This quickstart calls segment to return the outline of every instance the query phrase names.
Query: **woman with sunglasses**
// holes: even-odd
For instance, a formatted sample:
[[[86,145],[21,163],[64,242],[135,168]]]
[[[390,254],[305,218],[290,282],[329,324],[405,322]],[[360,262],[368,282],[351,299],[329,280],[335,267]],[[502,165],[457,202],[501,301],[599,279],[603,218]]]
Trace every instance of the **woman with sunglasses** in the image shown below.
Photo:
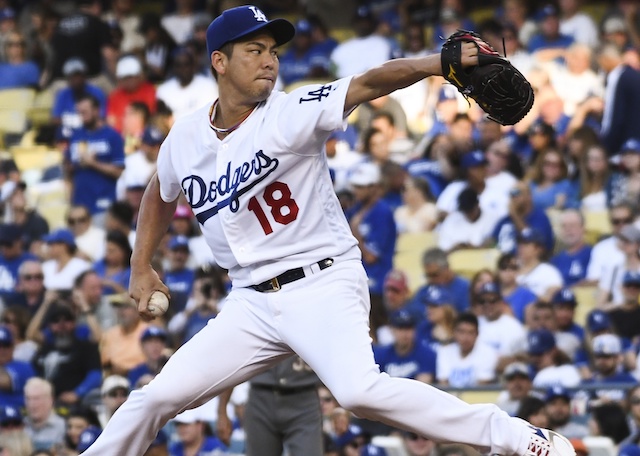
[[[26,43],[23,35],[17,32],[10,32],[4,42],[5,46],[4,52],[6,59],[5,63],[0,63],[0,89],[29,88],[37,88],[40,80],[40,71],[38,67],[34,62],[27,60],[25,48]]]

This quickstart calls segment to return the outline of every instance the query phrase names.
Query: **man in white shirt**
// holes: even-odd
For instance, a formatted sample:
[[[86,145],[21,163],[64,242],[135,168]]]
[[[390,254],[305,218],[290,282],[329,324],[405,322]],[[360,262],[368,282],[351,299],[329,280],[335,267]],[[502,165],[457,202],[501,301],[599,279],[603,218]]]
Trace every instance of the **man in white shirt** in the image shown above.
[[[593,48],[600,44],[598,30],[592,17],[585,13],[580,11],[581,0],[563,0],[558,3],[561,11],[560,29],[560,33],[573,37],[576,42],[581,43]]]
[[[185,49],[178,52],[174,59],[173,66],[175,76],[164,82],[158,86],[156,94],[158,100],[162,101],[172,112],[175,120],[191,113],[205,104],[212,99],[216,99],[218,95],[218,90],[217,85],[214,79],[200,74],[196,74],[196,60],[193,54],[189,51]]]
[[[571,393],[564,387],[557,385],[547,389],[545,396],[545,410],[549,418],[550,427],[557,432],[561,433],[569,438],[582,438],[589,435],[589,429],[583,424],[578,423],[574,421],[571,412]]]
[[[504,301],[498,285],[493,282],[488,282],[481,287],[478,293],[478,297],[476,302],[480,304],[481,314],[478,318],[479,322],[479,342],[487,344],[497,351],[500,357],[511,357],[526,350],[526,333],[522,324],[514,317],[506,312],[508,306]]]
[[[487,345],[477,343],[478,333],[478,321],[476,315],[469,313],[463,313],[457,317],[454,328],[454,343],[438,346],[436,369],[438,384],[461,388],[466,387],[471,387],[492,382],[496,376],[496,367],[498,359],[496,351]]]
[[[528,336],[528,351],[533,367],[538,370],[533,380],[533,386],[536,388],[546,388],[559,385],[569,388],[579,386],[581,379],[578,369],[574,365],[570,364],[567,355],[557,348],[554,333],[546,329],[539,329],[530,332]]]
[[[125,168],[117,184],[117,189],[118,199],[128,199],[127,190],[138,188],[140,187],[145,188],[156,169],[157,158],[161,144],[165,137],[164,133],[155,127],[149,126],[144,130],[139,149],[125,157]]]
[[[93,224],[91,215],[89,211],[85,206],[79,205],[73,205],[69,210],[67,217],[67,223],[74,235],[76,244],[78,248],[78,256],[82,257],[91,262],[96,262],[104,257],[106,246],[106,234],[104,229]]]
[[[503,377],[505,385],[505,390],[500,393],[496,401],[496,405],[513,417],[517,415],[522,399],[529,396],[532,390],[532,386],[531,371],[525,363],[521,362],[513,362],[504,369]]]
[[[597,283],[606,271],[624,262],[624,255],[618,245],[616,235],[620,233],[621,229],[625,226],[633,223],[634,219],[634,209],[629,203],[620,203],[610,208],[609,213],[609,219],[611,224],[612,236],[605,238],[594,245],[588,267],[586,280],[593,284]]]

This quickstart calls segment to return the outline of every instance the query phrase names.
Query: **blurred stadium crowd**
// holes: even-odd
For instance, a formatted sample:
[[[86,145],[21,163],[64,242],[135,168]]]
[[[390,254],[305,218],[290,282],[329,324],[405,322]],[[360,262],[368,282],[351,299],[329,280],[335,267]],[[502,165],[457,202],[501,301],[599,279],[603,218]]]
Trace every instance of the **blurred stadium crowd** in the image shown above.
[[[279,90],[356,74],[390,59],[435,54],[446,37],[460,27],[477,31],[527,76],[535,91],[532,111],[512,128],[486,120],[481,109],[440,78],[431,78],[363,105],[350,115],[346,131],[335,131],[325,146],[336,192],[359,244],[370,280],[371,328],[375,358],[384,372],[440,386],[470,402],[491,401],[509,413],[569,436],[581,456],[640,456],[640,117],[640,5],[636,0],[535,2],[524,0],[372,0],[368,2],[269,0],[255,2],[269,15],[286,17],[296,24],[297,36],[280,54]],[[173,294],[170,310],[163,319],[143,323],[127,293],[130,257],[138,208],[164,139],[176,119],[216,100],[217,88],[205,49],[205,28],[220,11],[242,3],[227,1],[40,0],[0,1],[0,450],[0,456],[77,455],[92,443],[129,392],[148,383],[176,349],[219,313],[230,285],[224,271],[216,266],[187,202],[180,204],[154,264]],[[470,448],[444,445],[358,419],[338,406],[328,390],[318,385],[326,438],[325,455],[386,454],[382,438],[396,438],[395,452],[409,456],[474,454]],[[247,387],[235,389],[229,410],[236,427],[228,447],[215,437],[216,401],[176,417],[159,435],[147,455],[243,454],[243,410]]]

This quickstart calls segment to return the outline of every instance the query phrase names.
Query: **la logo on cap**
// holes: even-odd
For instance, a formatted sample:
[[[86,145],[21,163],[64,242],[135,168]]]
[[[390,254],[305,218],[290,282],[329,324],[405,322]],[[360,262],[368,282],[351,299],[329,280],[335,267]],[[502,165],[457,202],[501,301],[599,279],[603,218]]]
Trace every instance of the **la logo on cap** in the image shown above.
[[[261,22],[267,22],[267,18],[266,16],[261,10],[254,6],[249,6],[249,10],[250,9],[253,11],[255,20]]]

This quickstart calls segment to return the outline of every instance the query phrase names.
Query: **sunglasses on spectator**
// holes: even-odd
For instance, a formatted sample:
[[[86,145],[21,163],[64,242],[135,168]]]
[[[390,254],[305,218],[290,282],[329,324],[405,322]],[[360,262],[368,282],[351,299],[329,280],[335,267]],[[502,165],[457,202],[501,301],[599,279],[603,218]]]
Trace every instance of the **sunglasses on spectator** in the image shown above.
[[[127,391],[126,391],[123,389],[117,389],[115,390],[109,391],[107,394],[108,397],[112,398],[123,397],[127,397],[128,395]]]
[[[36,280],[43,280],[44,278],[43,274],[25,274],[21,276],[21,278],[27,281]]]
[[[68,225],[72,226],[78,224],[86,223],[89,221],[89,217],[69,217],[67,220]]]
[[[6,428],[15,427],[19,427],[23,424],[21,420],[8,420],[1,423],[0,422],[0,427]]]
[[[635,406],[636,405],[640,405],[640,397],[631,397],[630,400],[630,404]]]
[[[481,305],[490,304],[494,304],[499,302],[500,301],[499,298],[486,298],[482,299],[478,299],[477,302],[477,303]]]
[[[611,220],[610,220],[612,225],[618,225],[629,224],[633,222],[634,221],[630,218],[611,218]]]

